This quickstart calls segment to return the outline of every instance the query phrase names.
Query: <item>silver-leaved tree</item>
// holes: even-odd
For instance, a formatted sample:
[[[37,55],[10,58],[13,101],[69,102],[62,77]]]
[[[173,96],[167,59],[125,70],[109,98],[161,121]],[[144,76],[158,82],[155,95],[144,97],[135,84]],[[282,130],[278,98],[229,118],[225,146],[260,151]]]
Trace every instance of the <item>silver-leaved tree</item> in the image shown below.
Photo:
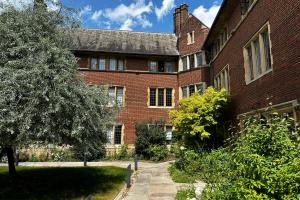
[[[8,158],[10,175],[16,173],[14,164],[13,147],[32,143],[37,141],[41,142],[59,144],[76,144],[90,146],[100,145],[106,143],[105,127],[114,120],[114,113],[112,109],[106,109],[109,102],[106,89],[101,87],[89,86],[83,82],[83,78],[77,70],[77,60],[69,49],[71,42],[67,33],[71,31],[73,23],[69,23],[70,15],[66,17],[62,11],[49,11],[42,1],[36,1],[35,5],[18,11],[12,7],[5,8],[0,15],[0,151],[5,151]]]

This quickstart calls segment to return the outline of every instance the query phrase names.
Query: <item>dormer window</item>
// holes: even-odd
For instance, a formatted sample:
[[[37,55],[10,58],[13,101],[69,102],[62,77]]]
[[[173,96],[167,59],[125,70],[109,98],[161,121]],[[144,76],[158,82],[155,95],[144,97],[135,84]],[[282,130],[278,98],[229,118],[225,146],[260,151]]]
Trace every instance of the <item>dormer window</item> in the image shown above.
[[[187,44],[189,45],[194,43],[195,41],[194,35],[194,31],[187,33]]]

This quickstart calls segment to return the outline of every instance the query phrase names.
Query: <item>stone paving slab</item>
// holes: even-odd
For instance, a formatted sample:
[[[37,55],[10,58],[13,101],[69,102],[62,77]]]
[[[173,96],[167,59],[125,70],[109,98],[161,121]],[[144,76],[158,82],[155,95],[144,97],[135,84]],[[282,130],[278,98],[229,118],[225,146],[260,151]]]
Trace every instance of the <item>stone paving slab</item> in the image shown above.
[[[126,197],[123,199],[128,200],[174,200],[177,192],[177,186],[172,180],[168,172],[169,162],[163,163],[152,163],[152,166],[145,167],[144,169],[140,169],[137,177],[136,182],[128,192]]]

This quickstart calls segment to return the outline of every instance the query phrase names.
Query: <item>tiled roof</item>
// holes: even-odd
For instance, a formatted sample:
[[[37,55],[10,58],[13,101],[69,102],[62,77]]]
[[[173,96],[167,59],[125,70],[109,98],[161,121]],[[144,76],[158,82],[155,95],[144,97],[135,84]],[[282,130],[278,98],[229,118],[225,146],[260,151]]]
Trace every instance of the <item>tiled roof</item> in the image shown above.
[[[175,34],[163,33],[131,32],[133,31],[106,30],[88,29],[73,29],[70,33],[73,40],[74,46],[70,49],[81,51],[88,51],[111,52],[118,53],[137,54],[166,55],[175,56],[179,55],[177,48],[177,38]]]

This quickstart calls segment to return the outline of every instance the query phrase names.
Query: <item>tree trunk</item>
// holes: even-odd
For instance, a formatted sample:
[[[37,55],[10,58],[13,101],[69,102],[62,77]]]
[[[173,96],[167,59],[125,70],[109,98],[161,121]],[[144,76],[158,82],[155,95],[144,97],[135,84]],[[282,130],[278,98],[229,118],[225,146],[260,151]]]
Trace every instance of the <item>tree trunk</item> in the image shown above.
[[[16,172],[14,160],[14,155],[13,148],[11,147],[6,147],[6,151],[8,160],[9,170],[9,174],[12,175],[16,175]]]

